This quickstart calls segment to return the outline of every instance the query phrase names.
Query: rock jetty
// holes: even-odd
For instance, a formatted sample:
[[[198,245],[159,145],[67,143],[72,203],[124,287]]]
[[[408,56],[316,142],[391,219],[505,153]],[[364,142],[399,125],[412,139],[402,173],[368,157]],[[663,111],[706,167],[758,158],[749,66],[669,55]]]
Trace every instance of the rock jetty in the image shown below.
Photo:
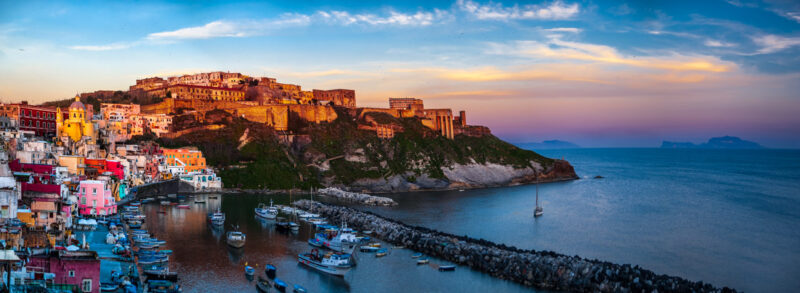
[[[318,190],[319,194],[326,196],[332,197],[338,199],[356,203],[365,205],[378,206],[394,206],[398,204],[390,198],[370,195],[361,193],[349,192],[341,190],[337,188],[330,187]]]
[[[729,287],[718,288],[703,282],[693,282],[682,278],[657,274],[649,270],[627,264],[622,265],[596,260],[585,259],[578,256],[568,256],[549,251],[526,250],[495,243],[485,240],[449,234],[422,227],[407,225],[375,214],[346,207],[303,200],[294,203],[299,207],[322,215],[332,222],[346,222],[350,226],[360,230],[372,230],[376,237],[395,245],[399,245],[489,274],[500,279],[510,280],[527,286],[550,290],[585,292],[737,292]]]

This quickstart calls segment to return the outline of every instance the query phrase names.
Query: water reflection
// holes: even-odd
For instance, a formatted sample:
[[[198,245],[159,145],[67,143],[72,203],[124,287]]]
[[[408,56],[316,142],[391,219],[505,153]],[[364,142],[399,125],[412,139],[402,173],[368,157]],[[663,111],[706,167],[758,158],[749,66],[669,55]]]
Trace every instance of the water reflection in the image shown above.
[[[357,254],[357,266],[343,278],[328,275],[298,264],[296,255],[312,250],[306,241],[313,236],[315,231],[311,225],[302,222],[299,231],[295,233],[276,231],[274,221],[256,217],[253,209],[260,203],[268,203],[271,198],[278,204],[288,204],[288,195],[233,195],[219,196],[215,199],[205,195],[186,199],[191,209],[162,208],[158,203],[146,204],[142,208],[147,216],[147,230],[168,242],[164,248],[174,250],[169,267],[179,273],[185,292],[230,292],[236,290],[247,292],[255,292],[255,283],[244,276],[245,263],[256,268],[256,276],[264,276],[265,264],[273,264],[277,269],[277,277],[291,285],[298,284],[313,292],[472,292],[480,291],[531,292],[526,288],[511,282],[500,280],[462,267],[455,272],[441,273],[428,267],[418,267],[411,257],[412,251],[404,249],[394,249],[389,256],[378,258],[371,254]],[[225,235],[229,227],[238,225],[247,236],[247,243],[243,249],[233,249],[226,244]],[[207,214],[218,209],[227,214],[224,227],[208,225]],[[206,203],[194,203],[195,199]]]

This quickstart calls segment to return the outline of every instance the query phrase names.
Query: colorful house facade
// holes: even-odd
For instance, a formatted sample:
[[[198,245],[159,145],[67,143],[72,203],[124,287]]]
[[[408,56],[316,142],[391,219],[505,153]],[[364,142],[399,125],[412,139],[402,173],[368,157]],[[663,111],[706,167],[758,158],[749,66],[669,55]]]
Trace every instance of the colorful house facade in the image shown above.
[[[201,151],[184,148],[178,149],[162,149],[167,166],[184,166],[183,171],[187,173],[200,171],[206,169],[206,161]]]
[[[116,202],[109,187],[105,181],[95,180],[84,180],[80,182],[78,190],[78,210],[81,215],[111,215],[116,214],[117,210]]]

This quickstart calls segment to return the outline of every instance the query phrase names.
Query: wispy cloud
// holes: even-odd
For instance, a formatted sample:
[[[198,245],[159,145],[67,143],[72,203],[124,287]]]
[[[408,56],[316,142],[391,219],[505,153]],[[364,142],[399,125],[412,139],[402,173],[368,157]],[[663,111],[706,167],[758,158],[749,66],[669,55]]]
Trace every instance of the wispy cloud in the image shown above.
[[[319,11],[315,14],[325,22],[342,25],[364,24],[367,25],[386,25],[409,26],[426,26],[430,25],[446,16],[447,12],[437,9],[432,12],[419,11],[412,14],[408,14],[395,11],[389,11],[387,15],[382,16],[374,14],[354,14],[344,11]]]
[[[754,42],[761,47],[755,54],[768,54],[778,52],[796,46],[800,46],[800,37],[784,37],[776,35],[765,35],[753,38]]]
[[[196,39],[204,39],[224,37],[245,37],[266,34],[277,29],[292,27],[305,26],[311,23],[311,17],[301,14],[286,14],[279,18],[256,21],[249,20],[239,21],[217,20],[201,26],[183,28],[171,31],[158,32],[149,34],[145,39],[152,40],[173,40]]]
[[[544,60],[556,59],[598,63],[602,64],[621,65],[663,70],[684,71],[727,72],[737,67],[734,63],[723,61],[716,57],[699,55],[695,56],[689,56],[676,53],[670,53],[665,55],[645,56],[631,56],[623,54],[614,48],[609,46],[568,41],[562,40],[558,35],[551,35],[546,42],[534,41],[518,41],[511,44],[505,44],[491,43],[489,53],[499,54],[503,55],[508,54]]]
[[[556,28],[542,29],[542,31],[551,32],[561,32],[578,33],[582,32],[582,29],[569,27],[558,27]]]
[[[735,44],[721,41],[710,39],[708,39],[704,41],[704,45],[710,47],[733,47],[737,45]]]
[[[509,7],[504,6],[500,3],[492,3],[482,4],[469,0],[458,0],[456,5],[462,10],[473,15],[478,19],[497,20],[529,19],[550,20],[558,20],[569,19],[577,15],[581,11],[577,3],[566,4],[561,1],[557,1],[553,2],[548,5],[528,5],[520,6],[516,5]]]

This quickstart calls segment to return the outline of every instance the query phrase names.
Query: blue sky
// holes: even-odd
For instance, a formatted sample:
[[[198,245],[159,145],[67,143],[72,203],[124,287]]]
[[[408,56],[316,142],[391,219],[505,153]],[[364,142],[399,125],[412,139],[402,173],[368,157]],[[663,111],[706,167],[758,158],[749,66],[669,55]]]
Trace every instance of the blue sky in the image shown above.
[[[103,89],[125,89],[138,78],[218,70],[273,77],[280,81],[301,84],[305,89],[349,88],[357,90],[358,106],[386,106],[388,97],[421,97],[429,107],[447,107],[468,112],[469,123],[489,125],[497,136],[516,142],[564,139],[586,146],[657,146],[661,140],[703,141],[711,136],[736,135],[774,147],[800,147],[800,96],[800,5],[794,1],[535,1],[531,2],[460,0],[382,3],[366,1],[329,2],[303,1],[268,3],[240,1],[210,2],[0,2],[0,99],[6,102],[25,100],[37,102],[68,97],[75,93]]]

